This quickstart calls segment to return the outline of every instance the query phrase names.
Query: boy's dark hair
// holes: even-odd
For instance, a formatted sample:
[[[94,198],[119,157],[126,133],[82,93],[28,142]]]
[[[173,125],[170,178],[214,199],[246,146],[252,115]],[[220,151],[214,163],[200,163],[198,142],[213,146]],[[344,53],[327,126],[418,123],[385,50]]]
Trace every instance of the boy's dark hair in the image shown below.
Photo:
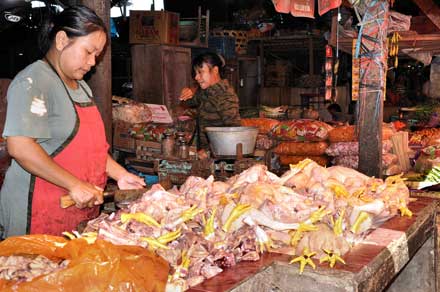
[[[328,112],[329,111],[338,112],[342,112],[342,110],[340,106],[338,105],[340,104],[334,103],[333,103],[331,104],[327,107]]]
[[[208,65],[211,68],[217,66],[219,71],[220,77],[220,78],[224,79],[224,69],[225,63],[224,59],[217,54],[215,53],[210,52],[206,52],[195,57],[192,63],[192,76],[195,77],[195,72],[197,68],[202,68],[204,63]]]
[[[55,38],[56,34],[60,31],[65,31],[69,38],[81,37],[100,30],[107,34],[107,29],[102,19],[91,9],[82,5],[78,5],[65,8],[61,13],[49,16],[45,23],[40,30],[39,41],[39,47],[42,54],[45,55],[50,48]]]

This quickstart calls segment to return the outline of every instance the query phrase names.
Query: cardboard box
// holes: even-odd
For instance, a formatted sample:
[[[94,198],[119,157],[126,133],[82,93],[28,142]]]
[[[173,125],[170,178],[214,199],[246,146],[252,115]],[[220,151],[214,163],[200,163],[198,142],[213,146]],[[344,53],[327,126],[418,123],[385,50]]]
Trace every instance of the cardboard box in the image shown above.
[[[179,14],[165,11],[138,11],[132,10],[130,13],[130,24],[129,42],[132,44],[171,44],[178,45],[179,41]]]

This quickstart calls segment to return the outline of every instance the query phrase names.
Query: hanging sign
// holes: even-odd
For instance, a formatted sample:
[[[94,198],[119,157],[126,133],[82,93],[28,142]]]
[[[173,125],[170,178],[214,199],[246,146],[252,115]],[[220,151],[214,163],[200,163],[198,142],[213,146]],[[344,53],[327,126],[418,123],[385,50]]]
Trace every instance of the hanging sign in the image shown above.
[[[272,0],[273,3],[275,7],[275,10],[279,13],[289,13],[291,8],[291,0]]]
[[[326,45],[325,51],[326,51],[325,72],[326,77],[325,78],[325,100],[330,100],[332,99],[333,79],[333,69],[332,71],[333,65],[333,49],[330,45]]]
[[[360,58],[355,58],[356,44],[356,39],[353,39],[352,48],[352,96],[351,100],[356,101],[359,99],[359,95],[360,75]]]
[[[318,9],[319,15],[322,15],[332,9],[337,8],[341,5],[342,1],[343,0],[318,0]]]
[[[293,16],[298,17],[303,17],[314,18],[315,5],[315,1],[313,0],[291,0],[291,3],[290,12]]]

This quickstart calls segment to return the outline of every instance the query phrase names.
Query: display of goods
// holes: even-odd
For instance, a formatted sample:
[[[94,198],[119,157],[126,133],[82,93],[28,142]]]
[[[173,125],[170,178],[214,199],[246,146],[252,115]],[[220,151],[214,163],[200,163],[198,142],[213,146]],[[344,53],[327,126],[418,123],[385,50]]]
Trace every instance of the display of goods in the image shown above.
[[[283,142],[274,148],[274,152],[278,154],[295,155],[305,155],[318,156],[324,154],[328,146],[328,142]]]
[[[137,245],[153,250],[167,261],[171,266],[166,291],[181,291],[197,285],[241,261],[258,261],[263,252],[269,251],[288,253],[294,251],[297,256],[302,256],[305,248],[316,254],[315,259],[324,263],[331,253],[342,257],[355,245],[363,242],[367,233],[396,214],[412,216],[407,207],[409,200],[409,190],[399,175],[383,180],[366,176],[352,169],[339,166],[322,167],[309,158],[290,165],[290,170],[280,177],[268,171],[265,165],[255,165],[225,181],[217,181],[211,176],[206,179],[190,176],[181,187],[168,190],[159,185],[154,185],[139,199],[110,215],[104,214],[99,218],[89,222],[84,232],[98,232],[97,237],[119,245]],[[330,266],[341,265],[336,259]],[[134,274],[152,274],[139,272]],[[305,266],[300,265],[301,272]]]
[[[357,139],[355,129],[356,131],[355,126],[351,125],[347,125],[347,126],[336,127],[331,130],[328,135],[329,141],[333,143],[340,142],[348,142],[357,141]]]
[[[121,121],[132,124],[152,122],[152,113],[146,104],[133,102],[133,103],[114,105],[112,108],[113,121]]]
[[[318,156],[312,155],[280,155],[280,163],[281,165],[285,165],[296,164],[303,160],[308,158],[314,161],[318,164],[322,166],[325,166],[329,164],[329,159],[327,156],[323,155]]]
[[[331,143],[327,149],[325,150],[325,154],[332,156],[356,155],[360,154],[359,153],[359,143],[357,142],[338,142],[336,143]],[[392,144],[391,140],[383,140],[382,143],[382,153],[386,153],[391,152],[392,148]]]
[[[270,137],[266,135],[259,134],[258,136],[257,134],[256,145],[256,149],[264,150],[268,150],[273,148],[275,146],[276,142]]]
[[[176,130],[168,125],[158,124],[137,124],[132,126],[130,129],[130,134],[137,139],[147,141],[161,142],[164,136],[164,133],[167,132],[174,134]],[[191,132],[184,132],[186,141],[190,141],[192,134]]]
[[[73,239],[67,240],[62,237],[43,235],[33,235],[10,237],[0,243],[0,291],[6,291],[89,291],[111,291],[118,287],[116,291],[164,291],[169,271],[169,267],[165,260],[147,249],[135,246],[119,246],[103,240],[96,240],[96,234],[90,233],[81,235],[77,234],[81,238],[77,238],[72,234],[67,234]]]
[[[298,142],[311,141],[323,141],[327,139],[329,131],[333,129],[330,125],[320,121],[305,119],[300,119],[302,120],[283,121],[272,131],[272,135],[277,138],[283,140],[300,141]]]
[[[429,142],[431,141],[435,142],[438,137],[439,139],[440,135],[440,128],[429,128],[421,130],[410,133],[409,145],[412,146],[421,146],[423,147],[428,146]]]
[[[278,120],[266,118],[242,118],[241,121],[241,126],[252,127],[256,127],[259,129],[259,133],[262,134],[266,134],[270,132],[280,123]]]

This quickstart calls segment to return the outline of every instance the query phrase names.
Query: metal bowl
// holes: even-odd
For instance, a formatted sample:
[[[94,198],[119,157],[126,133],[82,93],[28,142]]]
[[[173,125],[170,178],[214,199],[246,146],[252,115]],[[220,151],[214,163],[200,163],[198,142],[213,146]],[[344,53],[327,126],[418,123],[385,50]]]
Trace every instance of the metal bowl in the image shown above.
[[[206,127],[205,129],[207,133],[212,152],[216,156],[236,156],[236,148],[237,144],[241,143],[242,145],[243,155],[251,154],[254,152],[255,144],[258,132],[258,129],[254,127]]]

